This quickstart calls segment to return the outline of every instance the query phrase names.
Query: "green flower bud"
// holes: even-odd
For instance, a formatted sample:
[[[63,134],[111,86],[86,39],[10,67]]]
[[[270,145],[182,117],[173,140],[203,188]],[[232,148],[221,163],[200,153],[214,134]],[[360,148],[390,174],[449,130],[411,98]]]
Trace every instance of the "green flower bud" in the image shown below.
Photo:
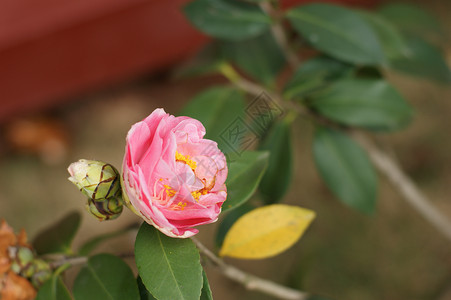
[[[123,209],[122,193],[120,181],[120,175],[116,169],[111,165],[103,162],[87,160],[83,159],[71,164],[68,169],[71,176],[69,180],[77,186],[83,194],[88,197],[86,207],[89,212],[100,221],[107,220],[111,220],[117,218],[121,213]]]
[[[88,201],[86,205],[86,209],[95,217],[100,221],[116,219],[122,212],[123,208],[123,204],[121,199],[117,197],[112,197],[107,199],[99,200],[88,199]]]
[[[37,288],[39,287],[52,276],[52,271],[49,264],[43,260],[41,259],[36,259],[32,262],[33,268],[34,273],[30,276],[32,284]]]
[[[37,288],[41,286],[52,275],[52,271],[49,264],[45,261],[36,257],[36,256],[32,249],[22,246],[14,246],[8,248],[8,255],[11,261],[11,270],[17,274],[25,278],[30,279],[33,285]]]
[[[23,274],[24,269],[32,262],[35,256],[32,250],[26,247],[16,246],[18,247],[9,247],[8,250],[8,255],[11,261],[11,270],[16,273],[19,274]]]
[[[77,162],[71,164],[68,169],[71,177],[67,178],[78,187],[83,194],[84,194],[89,198],[95,200],[100,200],[112,197],[119,197],[121,193],[120,176],[117,170],[112,165],[102,162],[82,159]]]

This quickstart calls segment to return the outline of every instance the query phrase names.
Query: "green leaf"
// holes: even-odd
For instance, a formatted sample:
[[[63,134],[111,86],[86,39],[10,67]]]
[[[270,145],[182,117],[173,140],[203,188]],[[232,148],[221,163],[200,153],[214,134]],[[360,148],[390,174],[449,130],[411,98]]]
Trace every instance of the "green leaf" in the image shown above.
[[[354,77],[361,79],[372,79],[383,80],[384,76],[380,69],[376,67],[370,66],[364,66],[355,70]]]
[[[217,38],[237,41],[253,37],[258,35],[267,29],[271,23],[271,18],[262,11],[258,6],[240,1],[236,0],[194,0],[184,7],[184,13],[196,28],[208,35]]]
[[[313,92],[320,90],[333,80],[350,75],[354,69],[353,66],[342,62],[335,59],[324,56],[318,56],[304,62],[296,72],[284,88],[284,97],[288,98],[301,97],[305,96]]]
[[[202,270],[203,282],[202,292],[201,293],[200,300],[213,300],[212,294],[208,280],[205,270]]]
[[[378,9],[378,13],[391,22],[400,28],[407,31],[426,34],[429,33],[442,33],[441,27],[436,17],[428,13],[424,8],[416,6],[411,4],[403,3],[388,3],[382,6]]]
[[[221,138],[221,134],[239,118],[244,117],[245,101],[241,92],[234,88],[228,87],[213,87],[195,96],[182,110],[179,115],[192,117],[200,121],[205,126],[206,130],[205,138],[213,140],[217,142],[219,147],[223,152],[227,153],[235,151],[239,148],[238,144],[239,140],[237,138],[236,143],[228,143]]]
[[[140,299],[137,283],[131,269],[124,261],[117,257],[110,254],[100,254],[90,258],[85,266],[81,270],[75,280],[73,290],[75,300],[94,300],[103,299],[107,300]]]
[[[366,11],[361,11],[360,14],[368,23],[373,29],[376,33],[382,46],[385,55],[388,60],[397,58],[402,57],[407,57],[410,53],[409,49],[400,31],[390,22],[385,19],[377,14]]]
[[[138,287],[140,294],[140,299],[143,300],[156,300],[156,298],[154,298],[146,288],[144,285],[140,276],[138,276],[137,281]]]
[[[233,62],[246,73],[267,85],[272,86],[275,78],[278,73],[283,67],[286,61],[284,55],[274,39],[270,31],[267,31],[257,37],[243,41],[235,42],[225,42],[221,43],[221,49],[225,59]]]
[[[201,293],[202,283],[202,268],[200,264],[200,259],[198,251],[193,242],[189,239],[181,239],[171,238],[163,234],[152,226],[144,223],[141,227],[138,233],[135,244],[135,258],[139,274],[148,291],[156,298],[160,300],[189,299],[199,299]]]
[[[129,232],[134,229],[137,229],[137,224],[133,224],[125,228],[120,229],[120,230],[104,234],[94,237],[83,244],[78,252],[80,256],[86,256],[90,254],[95,248],[103,242]]]
[[[262,142],[259,148],[261,150],[268,150],[270,153],[268,167],[259,185],[259,190],[266,204],[272,204],[277,202],[284,196],[290,185],[293,171],[293,157],[291,133],[291,121],[286,118],[281,121],[273,125],[267,137]]]
[[[181,62],[173,72],[171,72],[171,79],[175,80],[179,80],[183,79],[203,76],[205,75],[218,74],[220,67],[223,63],[220,58],[219,47],[214,43],[208,43],[199,50],[196,55],[185,62]]]
[[[247,202],[230,211],[226,212],[219,225],[217,228],[215,239],[215,243],[216,247],[221,248],[225,237],[227,233],[234,223],[243,215],[256,208],[256,207]]]
[[[376,34],[363,18],[357,13],[352,10],[342,7],[334,5],[321,3],[315,3],[297,7],[288,11],[287,16],[296,31],[307,39],[313,47],[327,54],[343,61],[358,64],[378,65],[384,63],[384,57],[382,49]]]
[[[263,176],[268,164],[269,153],[265,151],[244,151],[236,160],[228,164],[228,175],[226,183],[228,194],[227,199],[224,203],[222,209],[225,211],[236,207],[243,204],[245,202],[254,194]]]
[[[338,131],[324,128],[317,129],[314,137],[313,152],[315,163],[321,176],[327,185],[331,190],[342,202],[351,207],[362,212],[372,214],[375,208],[377,193],[377,178],[374,170],[365,152],[350,138],[346,135]]]
[[[61,276],[53,275],[50,279],[45,282],[39,289],[35,300],[73,300],[69,292],[60,277]]]
[[[405,37],[409,50],[409,56],[395,58],[390,61],[390,67],[395,70],[400,71],[413,76],[435,80],[444,83],[451,83],[451,72],[442,53],[438,48],[418,37],[408,35]]]
[[[344,79],[336,82],[323,92],[315,95],[315,98],[311,100],[311,105],[316,111],[330,119],[347,125],[363,127],[368,129],[377,131],[398,129],[408,124],[412,116],[412,109],[399,93],[386,81],[377,79]]]
[[[62,253],[67,254],[73,254],[71,247],[72,242],[78,229],[80,224],[81,218],[80,214],[77,212],[71,212],[65,216],[60,220],[56,223],[45,229],[38,234],[32,243],[34,247],[38,254]]]

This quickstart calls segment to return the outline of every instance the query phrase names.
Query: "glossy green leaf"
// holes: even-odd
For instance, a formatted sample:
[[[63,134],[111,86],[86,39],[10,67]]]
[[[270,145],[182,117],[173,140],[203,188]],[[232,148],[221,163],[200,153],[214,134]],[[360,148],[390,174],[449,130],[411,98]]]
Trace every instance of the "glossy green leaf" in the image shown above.
[[[355,209],[365,213],[373,213],[375,209],[377,194],[377,187],[378,183],[376,174],[365,152],[353,140],[343,133],[335,130],[323,128],[317,129],[314,137],[313,152],[315,163],[323,180],[330,189],[342,202]]]
[[[69,254],[73,254],[71,247],[72,241],[76,234],[80,224],[81,218],[80,214],[77,212],[71,212],[65,216],[60,220],[57,223],[53,224],[39,233],[36,237],[32,243],[34,247],[38,254],[62,253]]]
[[[196,28],[208,35],[217,38],[235,41],[253,37],[258,35],[267,29],[271,23],[271,18],[262,11],[257,5],[251,4],[236,0],[194,0],[184,7],[184,13]]]
[[[323,92],[314,96],[316,97],[312,100],[311,105],[317,112],[333,120],[347,125],[363,127],[372,130],[382,131],[399,129],[408,124],[412,116],[412,109],[399,93],[386,81],[377,79],[344,79],[336,82]]]
[[[318,56],[304,62],[295,73],[284,89],[284,96],[287,98],[302,97],[308,95],[308,94],[322,89],[329,83],[336,79],[350,75],[354,69],[352,65],[347,64],[329,57],[323,56]]]
[[[377,14],[366,11],[361,11],[360,14],[368,23],[373,29],[376,33],[382,46],[385,55],[388,60],[397,58],[402,57],[407,57],[410,53],[409,49],[400,31],[390,22]]]
[[[243,204],[232,210],[227,212],[222,214],[223,216],[217,228],[215,239],[215,244],[217,248],[221,248],[225,237],[227,233],[234,223],[242,216],[247,213],[256,208],[256,207],[252,205],[248,202]]]
[[[197,77],[214,74],[219,72],[220,67],[223,62],[221,61],[219,53],[219,47],[214,43],[208,43],[199,50],[195,56],[186,61],[182,62],[178,64],[176,69],[171,73],[171,79],[178,80],[189,78]]]
[[[236,160],[228,164],[228,176],[226,181],[227,191],[228,193],[227,198],[222,207],[223,211],[229,210],[242,204],[248,200],[255,192],[263,176],[268,164],[269,153],[265,151],[244,151]]]
[[[293,171],[293,154],[291,132],[291,120],[283,119],[283,120],[273,125],[267,137],[262,142],[259,148],[261,150],[266,150],[270,153],[268,167],[259,185],[259,190],[266,204],[272,204],[277,202],[284,196],[290,185]]]
[[[221,43],[222,52],[226,60],[233,62],[235,64],[246,73],[267,85],[273,85],[275,77],[285,64],[285,58],[280,48],[275,41],[271,32],[267,31],[257,37],[243,41],[237,42],[225,42]]]
[[[140,294],[140,299],[143,300],[156,300],[156,298],[154,298],[146,288],[143,282],[142,281],[141,277],[138,276],[137,281],[138,287]]]
[[[212,294],[208,280],[205,270],[202,271],[203,280],[203,284],[200,300],[213,300]]]
[[[360,79],[371,79],[382,80],[384,79],[384,75],[380,69],[376,67],[370,66],[364,66],[355,70],[354,76],[352,77],[356,77]]]
[[[135,244],[135,259],[139,274],[148,291],[156,298],[160,300],[187,299],[199,299],[202,287],[202,268],[200,264],[200,259],[198,251],[193,242],[189,239],[183,239],[171,238],[163,234],[152,226],[144,223],[141,227],[138,233]]]
[[[237,118],[244,117],[245,101],[242,93],[236,89],[229,87],[213,87],[195,96],[182,110],[179,115],[192,117],[200,121],[205,126],[206,130],[205,138],[213,140],[217,142],[220,149],[226,153],[235,151],[240,147],[238,139],[234,141],[224,140],[221,136],[229,127],[233,125]]]
[[[73,300],[68,290],[60,277],[61,276],[53,275],[50,279],[45,282],[39,289],[35,300]]]
[[[75,300],[96,300],[100,299],[111,300],[139,300],[140,298],[137,283],[130,267],[121,259],[110,254],[100,254],[90,258],[85,266],[81,270],[75,280],[73,290]]]
[[[425,8],[416,6],[412,4],[404,3],[388,3],[378,8],[378,13],[391,22],[400,28],[412,32],[423,33],[427,33],[431,32],[436,33],[441,33],[441,27],[438,21],[438,18],[427,12]]]
[[[343,61],[358,64],[378,65],[384,63],[384,55],[377,36],[373,30],[359,14],[350,9],[334,5],[322,3],[316,3],[296,7],[287,12],[287,16],[293,26],[297,32],[306,38],[313,47],[331,56]]]
[[[435,80],[444,83],[451,83],[451,71],[447,64],[443,54],[438,48],[420,38],[413,36],[405,36],[410,55],[406,57],[400,57],[390,60],[390,67],[395,70],[400,71],[413,76]]]

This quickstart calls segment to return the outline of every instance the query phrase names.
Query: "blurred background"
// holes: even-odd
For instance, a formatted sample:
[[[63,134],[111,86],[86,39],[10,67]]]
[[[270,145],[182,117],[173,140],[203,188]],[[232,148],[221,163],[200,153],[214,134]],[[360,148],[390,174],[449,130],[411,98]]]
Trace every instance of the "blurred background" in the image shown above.
[[[2,0],[0,4],[0,216],[16,229],[25,228],[31,238],[44,228],[73,210],[81,211],[84,216],[80,233],[76,239],[76,245],[99,233],[122,227],[139,219],[126,210],[118,220],[101,223],[84,212],[85,199],[68,180],[67,165],[81,158],[103,160],[120,168],[125,144],[125,136],[131,125],[145,117],[158,106],[174,115],[195,94],[211,84],[226,81],[217,75],[175,80],[173,75],[208,43],[208,39],[193,28],[180,11],[186,0],[84,0],[65,2],[54,0]],[[233,264],[258,275],[297,288],[326,295],[334,299],[451,299],[451,245],[427,223],[382,179],[377,212],[373,217],[364,216],[340,204],[324,186],[313,164],[311,152],[311,125],[299,121],[299,131],[295,132],[296,151],[295,182],[285,200],[317,211],[317,218],[301,242],[281,256],[261,261],[228,260]],[[388,142],[403,166],[441,211],[451,218],[451,87],[397,74],[388,74],[391,80],[416,109],[415,121],[406,129],[394,134],[383,134],[380,139]],[[206,266],[215,299],[270,299],[258,294],[246,291],[240,286],[225,279],[214,268]],[[444,43],[448,64],[451,64],[451,2],[446,0],[412,1],[437,16],[447,35]],[[122,253],[132,252],[134,234],[116,239],[102,249]],[[213,249],[214,224],[202,227],[200,238]],[[345,0],[333,2],[369,8],[379,5],[382,1]],[[306,1],[283,1],[285,7]]]

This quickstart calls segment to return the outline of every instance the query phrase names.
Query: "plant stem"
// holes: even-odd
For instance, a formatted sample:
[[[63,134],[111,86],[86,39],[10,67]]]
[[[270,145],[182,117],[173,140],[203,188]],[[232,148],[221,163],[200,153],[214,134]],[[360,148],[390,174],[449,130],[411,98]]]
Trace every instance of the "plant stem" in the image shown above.
[[[279,46],[285,55],[287,60],[292,68],[296,68],[300,63],[300,61],[297,55],[291,48],[288,42],[288,39],[285,31],[282,25],[281,20],[277,15],[277,13],[269,2],[262,2],[260,5],[261,9],[266,12],[270,16],[271,16],[274,22],[271,27],[272,34],[276,42]]]
[[[389,154],[375,146],[363,133],[355,130],[348,132],[368,153],[372,162],[381,173],[391,182],[394,187],[412,207],[439,231],[451,241],[451,222],[438,210],[432,205],[430,200],[424,195],[416,185],[395,161],[391,159]],[[320,120],[318,116],[312,115],[309,111],[293,102],[284,100],[282,95],[275,92],[266,91],[264,87],[241,77],[235,77],[232,82],[239,88],[252,95],[257,96],[264,92],[266,93],[281,106],[287,109],[293,110],[299,114],[315,120],[322,124],[324,120]]]
[[[371,160],[380,172],[385,175],[395,188],[413,208],[417,210],[426,220],[451,241],[451,223],[448,218],[433,206],[430,201],[395,161],[391,159],[389,154],[381,150],[377,147],[362,133],[354,130],[349,134],[365,148],[369,155]],[[299,62],[296,55],[289,46],[286,38],[279,38],[286,35],[273,30],[273,34],[276,41],[284,52],[289,64],[294,69],[298,68]],[[289,101],[284,101],[283,96],[276,93],[267,93],[270,97],[284,107],[295,111],[301,114],[317,120],[321,123],[324,120],[318,120],[318,117],[313,115],[304,108]],[[240,77],[233,81],[238,87],[252,95],[257,96],[264,92],[265,88]],[[268,14],[273,15],[272,7],[266,4],[261,6]],[[278,21],[279,29],[283,32],[283,28]],[[296,56],[296,60],[291,58]]]
[[[373,142],[360,132],[353,131],[352,135],[368,153],[372,162],[382,174],[384,174],[391,183],[411,206],[417,210],[424,218],[451,241],[451,223],[439,210],[429,203],[430,201],[420,190],[395,161],[385,152],[377,148]]]
[[[226,277],[241,284],[249,290],[259,291],[277,298],[281,299],[306,300],[309,296],[309,294],[301,291],[289,288],[268,280],[263,279],[245,272],[233,266],[227,264],[213,253],[198,240],[195,238],[191,238],[198,248],[200,252],[206,256],[213,264],[217,266]]]
[[[62,259],[54,261],[50,263],[50,267],[54,270],[66,264],[68,264],[71,266],[81,265],[87,263],[88,259],[88,257],[84,256],[77,256],[75,257],[63,257]]]
[[[256,276],[247,273],[237,268],[227,264],[221,259],[218,257],[198,240],[192,236],[192,239],[201,253],[205,255],[213,264],[217,266],[226,277],[239,283],[248,289],[262,292],[280,299],[303,300],[307,299],[310,294],[303,292],[283,286],[268,280],[262,279]],[[63,257],[60,259],[50,263],[51,268],[55,270],[62,266],[66,265],[73,266],[86,264],[89,258],[85,256],[78,256],[76,257]],[[124,254],[119,256],[123,258],[133,257],[135,254]]]

